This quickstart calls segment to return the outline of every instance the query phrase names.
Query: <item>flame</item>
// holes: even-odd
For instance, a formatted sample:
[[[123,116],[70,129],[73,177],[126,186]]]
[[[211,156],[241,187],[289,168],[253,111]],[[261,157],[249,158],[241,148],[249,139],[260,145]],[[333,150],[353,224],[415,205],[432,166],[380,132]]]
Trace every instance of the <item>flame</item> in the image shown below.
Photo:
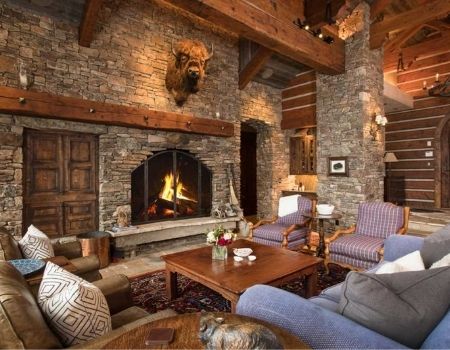
[[[164,178],[164,183],[161,191],[159,195],[160,198],[169,201],[174,202],[174,185],[175,177],[171,171],[170,173],[166,174]],[[179,173],[176,176],[176,198],[194,202],[198,202],[193,199],[186,196],[184,193],[187,189],[185,188],[183,183],[179,180]]]

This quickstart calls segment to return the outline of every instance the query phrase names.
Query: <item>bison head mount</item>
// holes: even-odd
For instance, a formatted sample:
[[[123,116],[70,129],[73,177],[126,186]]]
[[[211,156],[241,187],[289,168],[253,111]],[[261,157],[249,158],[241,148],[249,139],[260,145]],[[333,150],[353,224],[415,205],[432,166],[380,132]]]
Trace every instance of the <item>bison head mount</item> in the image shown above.
[[[173,96],[178,106],[182,106],[190,94],[198,92],[202,85],[204,78],[207,64],[213,55],[213,46],[210,54],[202,42],[197,40],[184,39],[172,46],[172,55],[170,55],[168,62],[166,76],[166,87]]]

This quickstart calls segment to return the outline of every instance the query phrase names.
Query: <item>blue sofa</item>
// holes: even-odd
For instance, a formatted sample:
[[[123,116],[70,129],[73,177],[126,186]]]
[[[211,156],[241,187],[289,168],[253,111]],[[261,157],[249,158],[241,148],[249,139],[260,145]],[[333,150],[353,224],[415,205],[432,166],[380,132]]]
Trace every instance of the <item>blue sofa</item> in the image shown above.
[[[265,285],[256,285],[248,289],[241,297],[237,306],[237,313],[266,321],[279,326],[296,335],[306,343],[313,348],[362,348],[393,349],[405,348],[405,346],[395,341],[365,327],[345,317],[337,312],[341,293],[342,284],[338,284],[323,291],[319,296],[308,299],[303,298],[283,290]],[[390,236],[385,242],[384,253],[384,261],[391,261],[421,248],[423,244],[423,239],[419,237],[398,235]],[[440,322],[428,336],[421,346],[422,349],[450,348],[450,309]],[[386,262],[381,262],[373,271]]]

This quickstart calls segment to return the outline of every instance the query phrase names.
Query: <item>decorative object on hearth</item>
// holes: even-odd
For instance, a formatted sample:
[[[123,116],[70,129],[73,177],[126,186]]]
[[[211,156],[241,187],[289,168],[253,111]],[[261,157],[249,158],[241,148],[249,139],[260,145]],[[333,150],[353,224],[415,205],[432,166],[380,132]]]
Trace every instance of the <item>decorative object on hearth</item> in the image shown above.
[[[202,312],[199,324],[199,337],[201,341],[206,347],[206,349],[283,349],[283,348],[276,336],[270,329],[262,325],[250,322],[243,323],[238,325],[225,323],[224,317],[215,317],[214,314]]]
[[[117,218],[117,224],[119,228],[122,228],[127,227],[130,225],[131,213],[131,206],[129,205],[124,205],[122,206],[118,206],[113,214],[113,218]]]
[[[171,54],[168,62],[165,82],[167,90],[174,96],[177,105],[182,106],[185,102],[190,94],[198,92],[202,86],[207,64],[213,55],[213,46],[210,54],[202,42],[197,40],[183,39],[174,45],[172,44]]]
[[[222,205],[216,206],[211,210],[211,216],[216,219],[221,219],[226,218],[225,208],[223,204]]]
[[[328,176],[349,176],[348,164],[348,160],[347,157],[328,157]]]
[[[369,132],[372,137],[373,141],[377,140],[377,137],[382,127],[385,127],[388,122],[388,121],[386,117],[381,115],[382,114],[375,114],[372,119],[370,127]]]
[[[227,246],[235,240],[236,236],[233,232],[225,230],[222,226],[218,226],[213,230],[208,232],[206,240],[208,244],[212,244],[212,260],[226,260],[228,253]]]

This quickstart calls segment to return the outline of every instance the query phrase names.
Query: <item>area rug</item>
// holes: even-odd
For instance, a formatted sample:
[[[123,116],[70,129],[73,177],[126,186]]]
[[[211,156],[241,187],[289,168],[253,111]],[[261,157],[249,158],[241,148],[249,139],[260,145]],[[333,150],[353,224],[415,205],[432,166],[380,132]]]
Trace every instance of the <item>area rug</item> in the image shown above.
[[[176,300],[169,301],[166,295],[165,271],[158,271],[137,277],[131,279],[132,295],[134,304],[145,309],[150,313],[154,313],[158,311],[170,308],[180,314],[185,313],[197,312],[202,310],[214,312],[221,311],[226,312],[230,312],[230,303],[219,294],[204,286],[181,275],[178,275],[178,284],[179,296]],[[341,282],[344,280],[348,270],[344,269],[337,265],[329,265],[330,273],[326,273],[324,268],[320,269],[318,275],[318,291]],[[286,284],[279,287],[283,289],[300,296],[304,297],[305,293],[304,284],[304,278],[297,278]]]

